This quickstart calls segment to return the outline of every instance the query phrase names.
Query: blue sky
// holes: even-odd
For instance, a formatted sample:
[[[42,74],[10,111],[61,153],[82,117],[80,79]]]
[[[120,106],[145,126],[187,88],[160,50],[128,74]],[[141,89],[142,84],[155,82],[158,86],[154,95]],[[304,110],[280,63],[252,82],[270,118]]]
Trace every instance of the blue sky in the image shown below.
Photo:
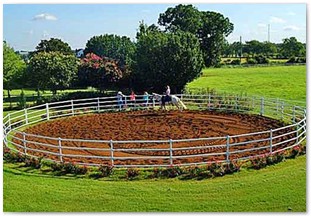
[[[59,38],[68,43],[73,49],[80,48],[84,48],[86,43],[92,36],[104,34],[114,34],[127,36],[134,40],[139,23],[142,19],[147,24],[157,23],[158,16],[168,8],[177,4],[3,4],[3,35],[5,40],[16,50],[34,50],[37,44],[43,39],[48,39],[51,37]],[[255,40],[264,41],[268,41],[268,24],[270,24],[270,41],[278,43],[282,41],[282,39],[294,36],[301,42],[306,42],[306,4],[246,4],[248,3],[216,4],[209,3],[207,4],[192,4],[202,11],[214,11],[219,12],[230,19],[234,26],[234,32],[227,38],[229,42],[238,41],[240,36],[242,36],[243,41]]]

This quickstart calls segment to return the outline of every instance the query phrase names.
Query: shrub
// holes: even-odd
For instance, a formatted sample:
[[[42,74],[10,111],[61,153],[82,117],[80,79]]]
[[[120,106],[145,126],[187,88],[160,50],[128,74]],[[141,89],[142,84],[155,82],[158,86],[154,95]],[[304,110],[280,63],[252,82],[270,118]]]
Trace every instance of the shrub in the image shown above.
[[[225,173],[225,171],[220,163],[215,162],[210,164],[209,164],[207,168],[207,170],[211,172],[213,175],[214,176],[223,176]]]
[[[254,169],[258,170],[262,168],[266,167],[267,163],[266,161],[266,157],[264,156],[261,156],[253,158],[251,160],[251,167]]]
[[[235,59],[233,60],[232,60],[230,64],[233,65],[240,65],[241,63],[240,59]]]
[[[10,148],[5,148],[3,152],[3,159],[8,162],[15,163],[20,163],[25,161],[25,156],[19,152],[15,152],[9,149]]]
[[[128,168],[126,172],[126,178],[131,180],[132,179],[139,175],[139,170],[138,169]]]
[[[26,157],[24,163],[25,161],[25,166],[27,167],[31,167],[37,169],[41,168],[41,162],[42,158]]]
[[[162,176],[170,178],[174,178],[182,174],[183,173],[181,168],[177,166],[172,166],[168,167],[162,170],[161,175],[162,173]]]
[[[260,55],[256,56],[255,55],[255,60],[256,60],[258,64],[268,64],[269,63],[269,59],[267,57]]]
[[[78,175],[82,175],[86,174],[88,170],[86,166],[84,164],[83,166],[75,165],[74,174]]]
[[[237,164],[237,163],[230,161],[230,162],[229,164],[225,164],[224,166],[224,170],[225,174],[230,174],[240,171],[240,165]]]
[[[98,169],[102,177],[106,177],[112,174],[113,170],[113,166],[101,165]]]
[[[153,174],[150,176],[153,178],[157,178],[161,177],[162,173],[162,169],[161,169],[157,167],[153,168],[152,172],[153,170]]]
[[[19,109],[23,109],[26,108],[26,97],[24,91],[22,90],[20,95],[19,100],[17,104],[17,105]]]
[[[70,173],[74,174],[75,172],[75,167],[76,169],[75,165],[69,162],[70,163],[64,163],[64,164],[63,168],[65,173]]]
[[[257,62],[254,58],[250,58],[247,60],[247,64],[257,64]]]
[[[64,163],[62,163],[52,162],[51,165],[52,171],[54,172],[58,171],[62,171],[64,167]]]

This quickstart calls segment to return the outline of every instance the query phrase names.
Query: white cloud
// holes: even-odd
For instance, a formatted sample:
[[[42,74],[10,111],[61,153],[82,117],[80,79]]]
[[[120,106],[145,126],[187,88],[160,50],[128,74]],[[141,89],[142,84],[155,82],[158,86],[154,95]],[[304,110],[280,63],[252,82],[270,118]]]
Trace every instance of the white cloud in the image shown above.
[[[269,21],[272,23],[284,23],[287,22],[283,19],[278,17],[275,17],[271,16]]]
[[[297,14],[291,11],[287,13],[287,15],[294,16]]]
[[[36,15],[35,16],[33,19],[34,21],[39,20],[46,20],[53,21],[57,20],[57,17],[53,15],[45,13]]]
[[[290,25],[291,26],[286,26],[282,29],[285,31],[299,31],[300,29],[300,28],[296,26]]]

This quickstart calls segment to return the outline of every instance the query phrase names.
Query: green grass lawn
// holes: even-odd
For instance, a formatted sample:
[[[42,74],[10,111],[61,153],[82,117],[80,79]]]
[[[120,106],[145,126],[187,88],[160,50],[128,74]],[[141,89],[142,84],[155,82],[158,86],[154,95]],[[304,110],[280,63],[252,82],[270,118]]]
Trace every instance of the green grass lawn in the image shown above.
[[[107,211],[113,212],[140,211],[146,211],[150,212],[159,211],[164,212],[168,211],[229,212],[285,212],[289,211],[300,212],[306,212],[306,156],[301,156],[296,159],[288,160],[279,164],[257,171],[253,170],[243,170],[239,173],[213,179],[197,180],[161,179],[130,181],[120,180],[112,181],[108,179],[98,180],[57,177],[32,174],[21,171],[10,164],[4,164],[3,185],[3,209],[7,212],[69,211],[80,212],[94,211],[98,212]],[[219,91],[231,92],[239,94],[244,93],[272,98],[276,97],[297,100],[305,103],[306,97],[306,66],[276,66],[270,67],[205,69],[202,77],[188,84],[187,88],[207,88]]]
[[[4,183],[3,187],[4,197],[3,205],[5,212],[34,211],[64,212],[68,211],[81,212],[91,211],[116,212],[135,212],[142,211],[155,212],[159,211],[213,212],[263,212],[267,211],[276,212],[306,212],[306,156],[302,156],[295,159],[291,159],[276,165],[271,166],[258,171],[244,169],[239,173],[213,179],[200,180],[160,179],[131,181],[123,180],[116,181],[102,180],[81,179],[45,176],[25,173],[12,168],[10,164],[4,164]]]
[[[188,84],[186,88],[189,89],[203,88],[208,89],[214,89],[221,92],[230,92],[239,94],[244,93],[242,94],[261,96],[273,98],[278,98],[296,100],[306,103],[306,66],[276,66],[274,67],[227,68],[204,69],[201,77]]]

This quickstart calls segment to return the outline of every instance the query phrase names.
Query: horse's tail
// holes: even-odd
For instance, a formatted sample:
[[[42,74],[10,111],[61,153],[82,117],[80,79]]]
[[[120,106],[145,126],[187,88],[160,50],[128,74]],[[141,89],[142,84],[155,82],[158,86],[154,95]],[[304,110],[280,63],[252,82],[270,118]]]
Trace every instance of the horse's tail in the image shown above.
[[[180,100],[179,101],[180,103],[184,109],[188,109],[187,108],[184,103]]]

